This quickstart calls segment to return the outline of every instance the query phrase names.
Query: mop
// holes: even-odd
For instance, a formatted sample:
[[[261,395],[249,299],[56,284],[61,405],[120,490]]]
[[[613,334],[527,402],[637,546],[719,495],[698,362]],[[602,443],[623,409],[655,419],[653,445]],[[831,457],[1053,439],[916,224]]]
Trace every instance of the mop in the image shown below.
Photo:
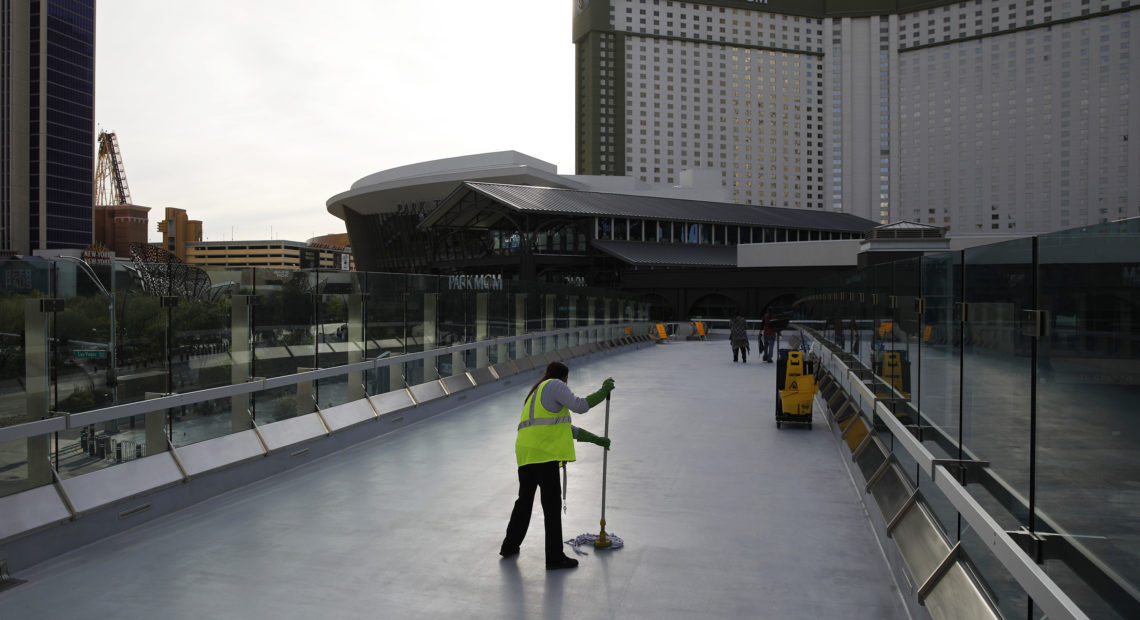
[[[620,548],[625,544],[622,539],[612,533],[607,534],[605,516],[606,478],[608,457],[608,449],[604,449],[603,454],[603,477],[601,511],[600,534],[585,533],[579,535],[575,538],[565,542],[572,547],[576,554],[583,555],[589,554],[581,550],[582,546],[592,545],[597,549],[615,549]],[[606,395],[605,430],[604,437],[608,439],[608,434],[610,403],[610,395]]]

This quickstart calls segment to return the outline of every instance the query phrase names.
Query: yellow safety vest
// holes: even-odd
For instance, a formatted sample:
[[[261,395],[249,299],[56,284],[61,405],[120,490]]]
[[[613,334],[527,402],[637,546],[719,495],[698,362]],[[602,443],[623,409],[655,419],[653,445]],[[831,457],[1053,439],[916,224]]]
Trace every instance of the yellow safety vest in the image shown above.
[[[555,461],[567,462],[576,460],[569,410],[564,408],[557,412],[550,412],[541,405],[542,392],[550,380],[546,380],[536,389],[527,400],[522,411],[516,442],[516,455],[518,466]]]

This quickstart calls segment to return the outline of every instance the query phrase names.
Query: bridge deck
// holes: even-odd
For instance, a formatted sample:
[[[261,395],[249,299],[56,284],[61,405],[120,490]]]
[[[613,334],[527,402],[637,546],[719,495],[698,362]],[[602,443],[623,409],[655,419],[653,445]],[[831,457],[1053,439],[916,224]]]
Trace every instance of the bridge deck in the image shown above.
[[[775,364],[733,364],[727,341],[671,343],[606,357],[571,360],[570,386],[583,394],[610,375],[618,382],[611,406],[606,517],[609,531],[625,539],[626,548],[583,555],[578,569],[546,572],[543,565],[541,508],[536,501],[530,532],[519,556],[502,560],[497,553],[518,486],[512,447],[525,384],[424,422],[102,541],[15,575],[28,582],[0,593],[0,618],[110,617],[199,618],[658,618],[906,618],[906,612],[831,433],[817,411],[813,430],[774,428]],[[599,529],[602,457],[599,447],[579,443],[577,462],[570,465],[564,538]],[[574,419],[578,425],[603,434],[604,405]]]

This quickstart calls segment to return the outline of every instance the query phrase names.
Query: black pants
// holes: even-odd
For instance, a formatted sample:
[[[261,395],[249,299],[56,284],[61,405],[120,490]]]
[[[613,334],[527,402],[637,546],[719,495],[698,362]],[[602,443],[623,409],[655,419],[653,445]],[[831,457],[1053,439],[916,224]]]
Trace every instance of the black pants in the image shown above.
[[[503,550],[512,550],[520,546],[528,530],[536,487],[540,490],[540,498],[544,516],[546,562],[552,562],[564,555],[562,548],[560,485],[558,461],[524,465],[518,468],[519,486],[519,494],[513,509],[502,546]]]

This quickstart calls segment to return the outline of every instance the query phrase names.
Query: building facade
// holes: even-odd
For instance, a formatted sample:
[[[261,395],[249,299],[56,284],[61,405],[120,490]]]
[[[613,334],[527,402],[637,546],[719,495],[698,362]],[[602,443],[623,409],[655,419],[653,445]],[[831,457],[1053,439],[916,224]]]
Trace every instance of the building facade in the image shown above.
[[[151,208],[130,204],[119,205],[95,205],[94,210],[94,239],[121,257],[129,257],[131,244],[146,245],[148,236],[148,213]]]
[[[0,251],[15,254],[31,254],[33,250],[89,247],[92,243],[94,179],[94,112],[95,0],[1,0],[0,5],[0,193]]]
[[[291,270],[302,269],[331,269],[347,271],[353,268],[351,253],[345,249],[299,242],[276,240],[194,242],[187,244],[185,262],[201,267],[230,268],[256,267]]]
[[[1140,108],[1130,87],[1140,82],[1140,66],[1130,61],[1130,35],[1140,16],[1128,0],[1013,0],[844,2],[784,0],[584,0],[575,3],[573,35],[577,50],[577,173],[628,176],[652,183],[673,183],[692,173],[716,178],[735,202],[849,213],[883,223],[900,219],[948,227],[952,234],[1028,234],[1140,215],[1140,175],[1127,173],[1140,165],[1140,144],[1128,138],[1140,132]]]
[[[157,226],[157,230],[164,235],[160,246],[184,262],[189,262],[188,253],[189,244],[201,242],[203,237],[201,220],[189,220],[186,210],[177,208],[166,208],[164,218]]]

